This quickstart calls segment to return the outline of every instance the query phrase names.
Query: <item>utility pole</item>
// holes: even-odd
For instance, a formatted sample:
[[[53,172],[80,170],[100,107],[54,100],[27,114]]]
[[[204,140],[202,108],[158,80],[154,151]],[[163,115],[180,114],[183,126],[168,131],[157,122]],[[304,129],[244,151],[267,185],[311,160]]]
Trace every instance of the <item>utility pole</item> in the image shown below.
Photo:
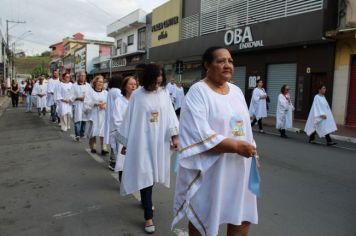
[[[9,23],[19,24],[26,23],[25,21],[20,21],[6,20],[6,39],[7,37],[6,44],[6,53],[9,57],[10,54],[9,43]],[[4,74],[4,78],[6,78],[6,67],[8,67],[8,66],[5,67],[7,57],[4,61],[4,67],[5,69]],[[13,76],[14,76],[13,74],[11,75],[12,77],[10,82],[12,82]],[[14,52],[12,52],[12,57],[14,57]],[[8,71],[10,71],[9,68],[8,69]],[[13,58],[10,59],[14,60]]]

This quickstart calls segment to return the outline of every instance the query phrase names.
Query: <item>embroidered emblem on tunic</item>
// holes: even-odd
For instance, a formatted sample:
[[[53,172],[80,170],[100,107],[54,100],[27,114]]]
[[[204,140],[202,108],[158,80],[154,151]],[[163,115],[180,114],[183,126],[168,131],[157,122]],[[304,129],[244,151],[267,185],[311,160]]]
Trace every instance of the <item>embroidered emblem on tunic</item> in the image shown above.
[[[151,123],[155,123],[159,121],[158,120],[159,112],[157,111],[152,111],[151,114],[150,121]]]
[[[244,127],[243,128],[244,124],[242,117],[239,116],[239,115],[235,115],[231,118],[230,123],[230,127],[232,130],[232,134],[235,136],[245,136]]]

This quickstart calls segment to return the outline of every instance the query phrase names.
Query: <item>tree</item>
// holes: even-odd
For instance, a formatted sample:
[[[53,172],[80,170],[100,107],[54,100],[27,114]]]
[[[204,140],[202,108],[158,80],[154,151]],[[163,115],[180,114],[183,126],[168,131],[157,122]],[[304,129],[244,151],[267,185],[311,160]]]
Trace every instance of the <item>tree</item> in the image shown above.
[[[47,74],[47,70],[46,67],[45,69],[43,65],[40,65],[36,66],[36,67],[32,69],[31,74],[34,77],[32,78],[37,78],[39,76],[43,74]]]
[[[41,56],[50,56],[51,52],[49,51],[45,51],[41,53]]]

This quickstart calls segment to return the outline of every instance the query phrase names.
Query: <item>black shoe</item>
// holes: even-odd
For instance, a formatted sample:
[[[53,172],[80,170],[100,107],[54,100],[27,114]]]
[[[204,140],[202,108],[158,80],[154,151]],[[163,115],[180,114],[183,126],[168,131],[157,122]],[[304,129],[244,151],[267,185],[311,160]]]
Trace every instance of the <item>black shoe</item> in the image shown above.
[[[109,153],[108,151],[102,150],[101,153],[103,155],[105,155]]]
[[[338,144],[335,142],[327,142],[327,146],[332,146]]]
[[[91,153],[96,153],[96,149],[91,149]]]
[[[308,142],[311,144],[316,144],[315,140],[308,139],[310,140]]]

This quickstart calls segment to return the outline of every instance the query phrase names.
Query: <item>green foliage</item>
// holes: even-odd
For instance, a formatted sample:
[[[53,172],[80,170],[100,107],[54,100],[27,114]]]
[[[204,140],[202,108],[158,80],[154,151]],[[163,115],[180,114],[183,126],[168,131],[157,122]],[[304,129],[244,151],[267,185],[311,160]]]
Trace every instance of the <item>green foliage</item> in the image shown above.
[[[43,74],[47,74],[48,69],[43,67],[42,65],[40,65],[36,66],[35,68],[33,68],[31,72],[32,78],[36,78],[40,75]]]

